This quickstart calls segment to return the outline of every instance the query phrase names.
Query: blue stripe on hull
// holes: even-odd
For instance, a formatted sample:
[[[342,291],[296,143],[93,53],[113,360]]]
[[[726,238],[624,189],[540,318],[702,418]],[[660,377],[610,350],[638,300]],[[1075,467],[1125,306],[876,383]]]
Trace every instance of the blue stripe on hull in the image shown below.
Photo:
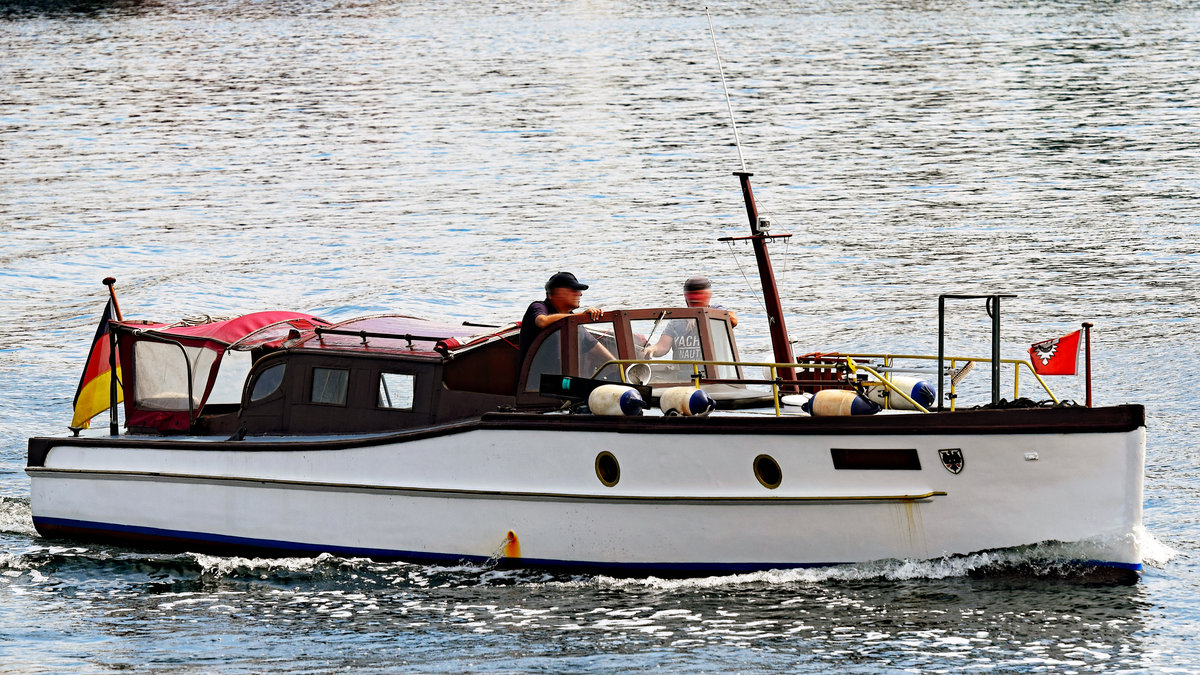
[[[427,563],[486,563],[491,559],[484,556],[327,545],[254,538],[57,518],[35,516],[32,521],[41,534],[81,538],[104,542],[148,542],[180,549],[191,546],[224,552],[313,555],[327,553],[343,556],[381,558]],[[503,558],[496,562],[502,566],[522,566],[593,572],[613,572],[627,574],[648,574],[685,575],[702,573],[717,574],[741,573],[780,569],[818,568],[853,563],[839,562],[811,563],[699,563],[675,562],[617,563],[529,558],[524,557],[516,559]],[[1086,566],[1140,572],[1142,564],[1087,560],[1073,562]]]

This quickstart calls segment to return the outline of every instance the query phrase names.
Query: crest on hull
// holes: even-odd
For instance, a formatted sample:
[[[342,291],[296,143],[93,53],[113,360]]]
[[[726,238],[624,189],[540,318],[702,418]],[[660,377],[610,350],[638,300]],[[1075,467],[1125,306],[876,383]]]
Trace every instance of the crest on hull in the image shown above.
[[[958,474],[963,471],[965,464],[965,460],[961,449],[957,448],[941,449],[938,451],[941,462],[948,471],[953,474]]]

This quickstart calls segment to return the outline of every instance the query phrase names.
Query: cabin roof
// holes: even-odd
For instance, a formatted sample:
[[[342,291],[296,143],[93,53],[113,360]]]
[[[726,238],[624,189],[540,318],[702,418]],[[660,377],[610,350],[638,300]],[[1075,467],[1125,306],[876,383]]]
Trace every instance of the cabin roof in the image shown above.
[[[485,342],[501,333],[513,330],[514,326],[500,327],[487,327],[442,323],[405,315],[380,315],[352,319],[305,333],[302,341],[294,346],[312,349],[382,353],[442,358],[448,351],[455,351]]]

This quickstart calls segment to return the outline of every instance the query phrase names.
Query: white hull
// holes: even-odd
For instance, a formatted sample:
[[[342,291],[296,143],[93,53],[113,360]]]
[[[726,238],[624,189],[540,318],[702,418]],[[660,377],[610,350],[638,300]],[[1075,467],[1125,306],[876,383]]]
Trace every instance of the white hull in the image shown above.
[[[664,434],[643,422],[624,422],[621,430],[603,430],[603,419],[579,431],[472,422],[433,432],[359,440],[357,447],[292,439],[292,450],[267,438],[228,443],[149,440],[50,444],[39,467],[30,463],[32,509],[38,529],[53,534],[260,552],[328,552],[425,560],[481,560],[503,556],[508,564],[668,573],[718,572],[901,559],[925,559],[1051,541],[1075,543],[1073,559],[1130,570],[1141,569],[1134,529],[1141,524],[1144,427],[1096,433],[796,433],[708,430]],[[915,449],[920,469],[836,469],[830,449]],[[778,488],[768,489],[754,476],[753,461],[763,453],[775,458],[783,474]],[[620,462],[620,481],[608,488],[597,478],[596,457],[610,451]],[[939,449],[960,448],[965,461],[960,474],[945,468]],[[517,545],[504,546],[511,531]]]

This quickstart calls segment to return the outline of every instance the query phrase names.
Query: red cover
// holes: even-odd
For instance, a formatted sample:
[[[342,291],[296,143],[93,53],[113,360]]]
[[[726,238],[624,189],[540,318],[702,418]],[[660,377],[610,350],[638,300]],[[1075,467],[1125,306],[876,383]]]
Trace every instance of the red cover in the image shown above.
[[[326,324],[322,320],[307,314],[288,311],[265,311],[245,315],[237,318],[192,326],[185,326],[161,328],[151,328],[154,332],[167,335],[213,341],[229,345],[263,328],[277,323],[296,320]]]

